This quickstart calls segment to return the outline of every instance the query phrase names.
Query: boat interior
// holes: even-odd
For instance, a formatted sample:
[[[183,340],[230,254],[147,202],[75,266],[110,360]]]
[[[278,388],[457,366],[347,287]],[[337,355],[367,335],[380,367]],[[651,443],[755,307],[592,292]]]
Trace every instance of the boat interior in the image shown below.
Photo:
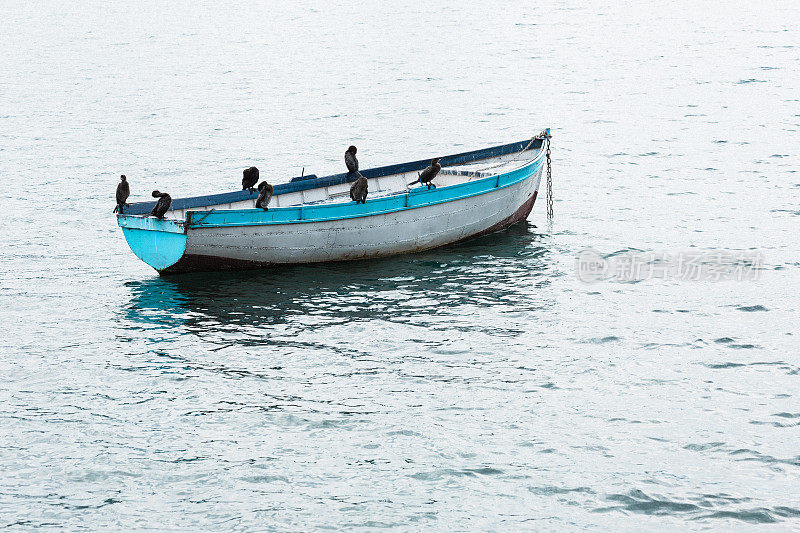
[[[446,187],[487,178],[515,170],[535,158],[544,145],[543,138],[537,138],[472,152],[443,157],[439,160],[443,167],[433,182],[437,188]],[[311,174],[291,179],[288,183],[274,184],[274,193],[269,205],[269,209],[304,205],[330,204],[350,202],[350,186],[357,176],[342,174],[320,177]],[[429,159],[384,167],[362,170],[361,174],[368,179],[369,200],[389,196],[407,194],[409,190],[426,186],[417,183],[409,186],[430,163]],[[173,198],[171,209],[166,213],[165,218],[184,221],[188,211],[253,209],[257,193],[243,190],[226,193],[186,198]],[[147,216],[156,202],[131,203],[125,210],[125,215]]]

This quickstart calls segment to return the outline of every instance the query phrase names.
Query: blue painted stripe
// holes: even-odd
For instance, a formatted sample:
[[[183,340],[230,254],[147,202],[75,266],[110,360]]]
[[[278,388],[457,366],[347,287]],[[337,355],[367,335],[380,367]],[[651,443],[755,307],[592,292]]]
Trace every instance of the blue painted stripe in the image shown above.
[[[533,140],[526,140],[488,148],[440,157],[440,162],[444,167],[462,164],[521,151],[526,147],[530,150],[538,150],[542,145],[542,139]],[[177,210],[239,202],[247,200],[256,200],[257,192],[252,193],[243,190],[217,194],[183,198],[173,198],[171,209]],[[355,179],[346,173],[274,185],[274,195],[278,195],[346,183]],[[360,173],[367,178],[373,178],[409,172],[419,171],[429,166],[431,158],[416,161],[363,170]],[[155,201],[133,203],[124,209],[126,214],[137,215],[149,213],[155,205]]]
[[[540,170],[543,160],[543,153],[523,167],[510,172],[465,183],[428,190],[427,187],[418,187],[405,193],[371,199],[362,204],[351,202],[334,204],[306,205],[272,209],[265,211],[258,209],[246,209],[210,211],[188,211],[186,226],[192,228],[287,224],[328,221],[371,216],[439,204],[482,194],[513,185],[530,177]]]

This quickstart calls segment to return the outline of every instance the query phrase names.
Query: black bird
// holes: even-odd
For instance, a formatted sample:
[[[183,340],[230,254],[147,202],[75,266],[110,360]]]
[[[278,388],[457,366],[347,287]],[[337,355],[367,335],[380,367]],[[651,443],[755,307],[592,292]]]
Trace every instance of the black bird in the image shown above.
[[[151,214],[159,219],[163,219],[164,215],[170,208],[172,200],[170,195],[166,193],[162,193],[157,190],[152,192],[152,196],[159,199],[151,212]]]
[[[268,205],[273,194],[273,186],[269,184],[265,181],[263,181],[258,185],[259,195],[255,203],[255,207],[264,209],[265,211],[268,210]]]
[[[349,173],[358,172],[359,168],[358,161],[356,157],[357,148],[351,145],[345,152],[345,162]]]
[[[351,186],[350,191],[350,195],[351,199],[358,203],[364,203],[368,193],[368,180],[362,175],[356,171],[358,178]]]
[[[254,193],[254,188],[258,182],[259,178],[259,170],[255,167],[250,167],[243,171],[242,190],[248,189],[250,193]]]
[[[116,192],[116,200],[117,206],[114,211],[115,212],[123,213],[123,209],[130,194],[130,188],[125,175],[121,175],[120,180],[121,180],[117,187]]]
[[[436,185],[431,182],[436,176],[441,169],[441,165],[439,162],[439,158],[432,159],[431,165],[424,169],[419,176],[419,178],[413,182],[412,182],[407,185],[410,186],[416,183],[419,183],[423,185],[427,185],[429,190],[432,186],[436,189]]]

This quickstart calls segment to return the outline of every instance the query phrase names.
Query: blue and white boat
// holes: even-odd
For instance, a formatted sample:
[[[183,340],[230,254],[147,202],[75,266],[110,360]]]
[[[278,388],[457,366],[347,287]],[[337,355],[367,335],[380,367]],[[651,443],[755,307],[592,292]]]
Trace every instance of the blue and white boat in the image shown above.
[[[541,135],[522,141],[469,152],[440,157],[441,171],[434,181],[436,188],[421,186],[409,189],[407,184],[417,179],[419,172],[430,164],[430,159],[364,170],[360,173],[368,179],[369,196],[364,204],[357,204],[349,199],[351,175],[340,174],[323,177],[309,175],[276,185],[267,211],[254,207],[257,194],[245,190],[212,195],[173,199],[170,211],[161,220],[149,215],[155,202],[132,203],[116,218],[131,249],[139,258],[162,274],[256,268],[273,265],[366,259],[420,251],[454,243],[498,231],[527,218],[536,200],[549,144],[549,129]]]

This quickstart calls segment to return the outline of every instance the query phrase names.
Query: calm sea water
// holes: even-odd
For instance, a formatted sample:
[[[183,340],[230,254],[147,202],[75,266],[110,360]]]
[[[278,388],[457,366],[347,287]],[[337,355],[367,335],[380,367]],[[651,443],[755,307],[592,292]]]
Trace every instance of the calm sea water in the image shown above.
[[[27,528],[266,530],[393,528],[398,530],[643,529],[800,528],[800,299],[799,16],[795,1],[700,6],[683,0],[640,6],[634,3],[365,4],[170,2],[9,2],[0,5],[0,196],[4,217],[0,230],[0,525]],[[111,213],[118,174],[128,174],[136,201],[156,187],[176,197],[236,189],[244,167],[254,165],[275,184],[301,172],[341,172],[343,149],[356,143],[364,168],[522,140],[552,126],[556,218],[549,225],[540,202],[525,225],[463,245],[381,261],[162,278],[131,254]],[[707,274],[619,275],[588,285],[576,276],[576,256],[588,247],[609,263],[644,257],[647,268],[699,255]],[[732,268],[746,267],[746,279],[731,279]]]

